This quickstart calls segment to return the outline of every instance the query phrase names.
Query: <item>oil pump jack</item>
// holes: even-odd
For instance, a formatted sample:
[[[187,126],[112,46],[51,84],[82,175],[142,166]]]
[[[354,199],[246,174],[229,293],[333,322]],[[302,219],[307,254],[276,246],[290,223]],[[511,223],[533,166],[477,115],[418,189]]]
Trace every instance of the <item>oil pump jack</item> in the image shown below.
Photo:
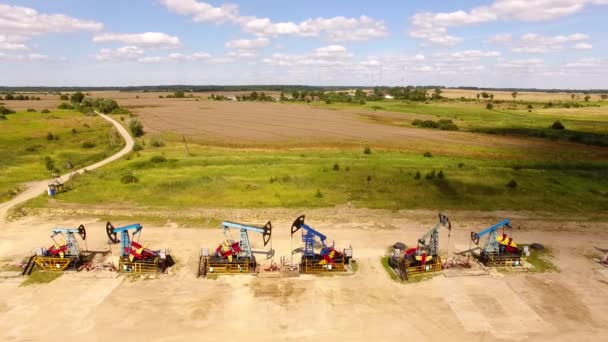
[[[51,238],[54,243],[48,249],[40,248],[35,250],[35,254],[31,256],[22,273],[24,275],[30,275],[35,265],[45,271],[64,271],[71,267],[75,270],[82,261],[83,263],[84,253],[81,249],[75,235],[79,235],[84,242],[86,239],[86,229],[82,224],[77,228],[53,228],[51,231]]]
[[[302,228],[302,240],[304,244],[301,261],[299,268],[301,273],[337,272],[345,271],[345,265],[349,265],[352,257],[352,246],[340,252],[334,248],[335,242],[330,247],[326,243],[327,237],[323,234],[311,227],[305,223],[305,215],[300,215],[293,223],[291,229],[291,236]],[[315,252],[316,238],[320,240],[322,247],[319,253]]]
[[[510,235],[508,235],[506,229],[512,229],[509,218],[504,220],[485,229],[479,232],[471,232],[471,239],[474,244],[479,245],[480,239],[488,234],[488,238],[485,244],[481,249],[479,257],[482,263],[487,266],[521,266],[521,256],[522,252],[515,243]],[[503,229],[501,237],[497,232],[501,228]]]
[[[271,243],[272,231],[272,223],[269,221],[262,227],[255,226],[227,221],[222,222],[223,233],[226,239],[211,253],[208,248],[203,248],[200,255],[198,277],[204,277],[209,273],[219,274],[242,273],[256,273],[258,264],[256,259],[255,254],[265,254],[267,259],[274,257],[274,250]],[[267,246],[270,242],[270,250],[265,252],[253,250],[249,234],[250,232],[261,234],[264,246]],[[230,238],[230,229],[239,229],[239,242]]]
[[[402,243],[395,243],[393,252],[388,261],[390,265],[401,279],[407,280],[410,276],[418,274],[441,271],[442,267],[441,259],[439,255],[439,231],[441,227],[445,227],[451,235],[451,223],[448,217],[440,213],[438,216],[438,220],[437,224],[418,239],[416,247],[408,248]]]
[[[168,250],[161,250],[153,251],[142,245],[138,242],[134,241],[135,237],[140,238],[143,226],[139,224],[134,224],[121,227],[114,227],[111,222],[107,222],[106,227],[106,231],[109,241],[114,244],[120,243],[118,272],[137,273],[155,273],[159,272],[164,273],[168,267],[173,266],[174,262]],[[131,237],[128,233],[132,230]],[[117,238],[120,233],[120,239]]]

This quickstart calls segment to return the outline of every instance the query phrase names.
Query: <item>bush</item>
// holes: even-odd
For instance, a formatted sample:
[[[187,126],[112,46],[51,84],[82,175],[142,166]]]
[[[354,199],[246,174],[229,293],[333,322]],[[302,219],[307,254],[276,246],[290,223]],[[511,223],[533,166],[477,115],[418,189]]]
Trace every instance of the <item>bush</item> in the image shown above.
[[[340,169],[340,167],[338,163],[335,163],[333,166],[333,170],[335,171],[339,171]]]
[[[132,149],[135,153],[136,152],[143,150],[144,148],[139,142],[135,142]]]
[[[466,165],[465,164],[461,162],[461,163],[458,164],[458,168],[462,168]]]
[[[56,139],[55,135],[51,132],[48,132],[46,136],[46,139],[50,141],[54,140]]]
[[[74,107],[68,103],[64,103],[66,102],[59,104],[57,108],[60,109],[66,110],[70,110],[74,109]]]
[[[4,115],[13,114],[16,112],[12,110],[3,106],[0,106],[0,114]]]
[[[157,155],[150,158],[150,162],[155,163],[162,163],[167,161],[166,157],[165,157],[161,155]]]
[[[513,189],[517,187],[518,185],[516,181],[512,179],[513,180],[511,180],[505,185],[509,188]]]
[[[441,180],[443,180],[445,177],[445,175],[443,171],[441,169],[437,175],[437,177]]]
[[[95,143],[94,143],[90,141],[86,141],[82,143],[82,148],[88,148],[86,149],[94,148],[96,146]]]
[[[368,146],[367,145],[364,149],[363,153],[367,155],[371,154],[372,152],[370,147]]]
[[[133,136],[138,137],[142,136],[144,133],[143,125],[139,120],[135,119],[131,119],[129,122],[129,128]]]
[[[124,184],[129,184],[138,183],[139,181],[139,179],[131,172],[129,172],[129,173],[122,176],[121,178],[121,182]]]
[[[150,138],[150,145],[154,147],[161,147],[165,146],[165,142],[164,141],[161,137],[157,136]]]
[[[71,132],[72,134],[76,134],[79,132],[74,128],[72,128]]]
[[[432,170],[432,171],[428,173],[425,175],[425,179],[430,180],[434,179],[436,175],[435,170]]]
[[[425,157],[429,158],[433,157],[432,153],[430,152],[426,152],[422,155]]]
[[[70,98],[70,102],[77,104],[81,103],[84,100],[85,96],[85,95],[80,92],[75,92],[77,93],[72,94]]]
[[[488,104],[487,102],[486,109],[488,110],[492,110],[494,107],[493,103],[489,102]]]
[[[52,171],[56,171],[55,165],[54,164],[54,160],[50,157],[49,156],[45,156],[44,159],[45,166],[47,170]]]
[[[69,101],[69,99],[68,95],[64,94],[60,95],[60,100],[63,101]]]
[[[322,198],[323,196],[322,192],[318,189],[317,190],[317,191],[315,195],[316,198]]]
[[[27,111],[28,112],[38,112],[36,110],[32,108],[28,108]]]
[[[46,109],[43,109],[41,112],[41,113],[46,114],[50,113],[50,110]]]
[[[5,115],[4,114],[0,114],[0,120],[6,120],[7,119]]]
[[[421,173],[418,169],[415,174],[414,179],[419,180],[421,179]]]
[[[438,121],[438,125],[439,129],[444,130],[452,131],[456,131],[459,129],[457,125],[452,122],[452,120],[446,119],[442,119]]]
[[[561,130],[565,129],[565,126],[559,121],[555,121],[552,125],[551,127],[552,129]]]

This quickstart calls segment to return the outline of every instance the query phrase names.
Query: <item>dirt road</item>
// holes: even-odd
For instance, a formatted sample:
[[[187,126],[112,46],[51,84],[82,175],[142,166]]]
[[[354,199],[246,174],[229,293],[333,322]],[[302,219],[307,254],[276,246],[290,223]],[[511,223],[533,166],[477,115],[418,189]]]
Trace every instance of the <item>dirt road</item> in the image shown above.
[[[50,336],[91,341],[104,341],[110,339],[172,341],[210,339],[262,341],[295,341],[303,338],[363,341],[384,341],[410,339],[425,341],[509,341],[530,339],[560,341],[603,341],[608,334],[608,270],[592,261],[593,246],[608,246],[608,222],[581,223],[573,219],[559,223],[530,220],[523,215],[514,214],[515,238],[518,242],[540,242],[552,248],[559,273],[496,274],[473,277],[439,277],[417,284],[403,284],[392,281],[378,261],[388,245],[400,241],[410,245],[433,224],[434,217],[422,218],[413,216],[395,217],[385,224],[377,225],[373,217],[359,223],[345,222],[310,211],[306,222],[322,232],[340,248],[352,245],[360,269],[354,275],[328,277],[302,276],[294,278],[271,278],[247,276],[223,276],[216,280],[197,279],[195,275],[200,247],[214,248],[223,237],[219,227],[178,228],[174,225],[145,225],[141,241],[153,248],[171,248],[178,264],[171,273],[152,280],[131,279],[108,272],[68,273],[49,284],[20,288],[21,277],[0,279],[0,341],[46,340]],[[83,222],[89,231],[87,245],[90,250],[104,250],[108,248],[103,219],[89,218],[84,220],[36,217],[9,223],[0,232],[0,252],[5,262],[14,262],[27,254],[33,247],[49,245],[48,231],[53,226],[76,226]],[[449,240],[445,231],[440,234],[440,246],[445,254],[470,247],[470,230],[487,226],[501,217],[487,217],[473,220],[453,220],[454,229]],[[272,246],[276,251],[276,257],[287,256],[302,243],[299,236],[291,238],[289,232],[290,223],[299,213],[294,211],[291,216],[274,217]],[[235,213],[231,219],[254,223],[266,221]],[[254,247],[261,248],[260,236],[252,236]],[[445,213],[453,217],[463,217],[455,213]],[[134,222],[113,222],[119,225]]]
[[[67,182],[71,174],[79,174],[87,170],[92,170],[98,168],[118,159],[122,157],[131,151],[135,142],[125,128],[112,118],[104,114],[97,112],[102,118],[112,123],[126,142],[125,146],[122,150],[111,156],[101,161],[75,171],[69,174],[61,175],[61,182]],[[7,212],[11,208],[16,205],[38,196],[47,190],[48,184],[48,180],[41,181],[30,182],[25,185],[26,189],[14,198],[6,202],[0,203],[0,222],[5,221]]]

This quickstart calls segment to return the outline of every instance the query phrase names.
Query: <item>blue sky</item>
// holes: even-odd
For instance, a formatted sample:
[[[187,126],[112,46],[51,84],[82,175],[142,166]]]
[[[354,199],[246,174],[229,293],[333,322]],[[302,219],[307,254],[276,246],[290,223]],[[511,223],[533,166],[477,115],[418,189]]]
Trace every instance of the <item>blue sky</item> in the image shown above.
[[[0,85],[94,86],[174,84],[299,84],[322,85],[429,85],[495,87],[578,88],[608,88],[608,23],[608,0],[538,0],[416,1],[376,0],[289,1],[269,0],[254,1],[178,0],[80,1],[74,0],[32,1],[0,1]]]

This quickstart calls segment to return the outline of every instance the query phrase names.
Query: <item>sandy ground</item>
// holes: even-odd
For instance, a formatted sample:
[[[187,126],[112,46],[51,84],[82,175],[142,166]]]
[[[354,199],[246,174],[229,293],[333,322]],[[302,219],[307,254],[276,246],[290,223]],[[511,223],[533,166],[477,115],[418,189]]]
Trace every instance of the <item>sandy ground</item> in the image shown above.
[[[398,339],[466,341],[565,340],[603,341],[608,337],[608,271],[591,260],[595,246],[608,247],[608,221],[585,223],[574,221],[547,222],[521,213],[514,213],[515,239],[520,242],[540,242],[552,248],[561,272],[544,274],[525,273],[467,277],[439,277],[415,284],[403,284],[391,281],[378,260],[388,246],[398,240],[413,245],[417,237],[434,224],[435,216],[425,212],[413,212],[402,215],[380,211],[349,209],[336,215],[323,216],[327,209],[307,211],[307,223],[323,232],[341,248],[352,245],[360,269],[355,275],[329,277],[303,276],[292,278],[276,278],[247,276],[222,276],[215,280],[199,279],[195,277],[200,247],[215,247],[223,237],[219,227],[178,228],[173,224],[145,226],[141,239],[154,248],[171,248],[178,264],[171,273],[152,280],[131,279],[108,272],[68,273],[49,284],[20,288],[21,277],[0,277],[0,341],[23,341],[83,338],[88,341],[126,340],[177,341],[204,339],[235,340],[242,337],[254,341],[316,339],[389,341]],[[102,219],[90,218],[82,220],[36,217],[6,224],[0,232],[0,254],[4,263],[20,259],[34,247],[49,245],[49,229],[55,226],[76,226],[82,222],[88,229],[87,247],[91,250],[104,250],[108,248]],[[503,217],[472,216],[476,219],[466,220],[467,212],[451,213],[454,229],[449,240],[445,230],[441,235],[441,249],[448,253],[469,248],[469,230],[484,228]],[[301,245],[298,238],[290,239],[289,226],[299,212],[285,210],[272,219],[274,228],[272,246],[276,251],[275,260]],[[262,224],[266,221],[249,212],[225,210],[225,218]],[[254,247],[261,247],[260,237],[253,235]],[[118,225],[133,222],[113,222]],[[367,216],[367,220],[353,219]]]

